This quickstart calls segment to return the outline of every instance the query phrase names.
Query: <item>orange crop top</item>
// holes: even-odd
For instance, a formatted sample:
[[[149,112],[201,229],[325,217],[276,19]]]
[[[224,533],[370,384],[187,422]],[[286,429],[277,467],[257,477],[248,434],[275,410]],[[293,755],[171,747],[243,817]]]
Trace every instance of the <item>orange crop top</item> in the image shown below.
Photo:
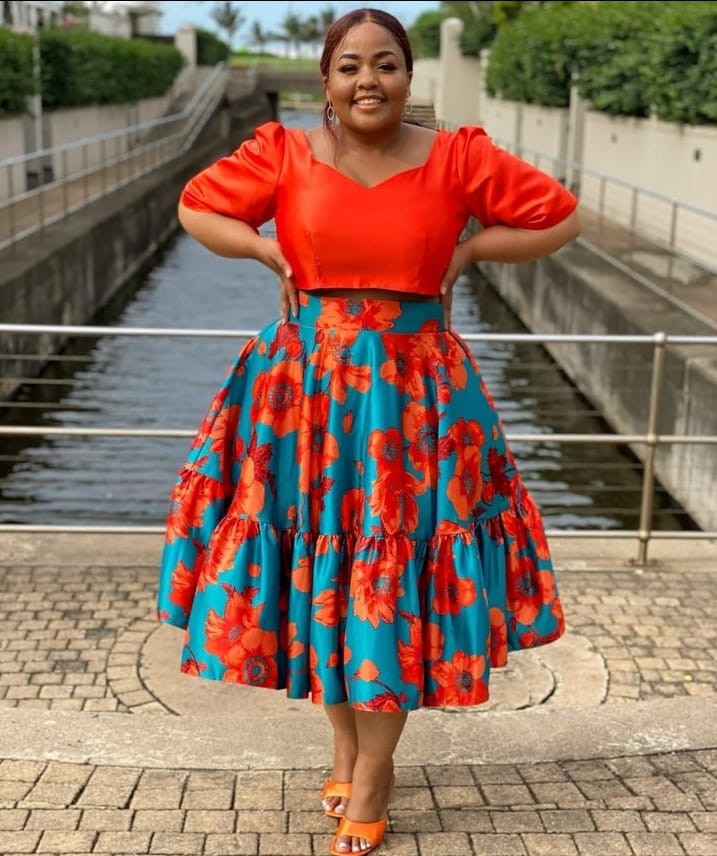
[[[577,198],[550,176],[495,145],[481,127],[463,127],[455,131],[438,130],[427,160],[420,166],[406,169],[368,188],[314,157],[305,132],[270,121],[255,129],[254,137],[192,178],[182,191],[181,202],[193,210],[219,213],[248,222],[255,228],[274,218],[279,242],[300,290],[327,288],[382,288],[414,294],[437,295],[441,278],[450,261],[455,246],[471,214],[485,227],[500,223],[528,229],[548,228],[564,219],[577,205]]]

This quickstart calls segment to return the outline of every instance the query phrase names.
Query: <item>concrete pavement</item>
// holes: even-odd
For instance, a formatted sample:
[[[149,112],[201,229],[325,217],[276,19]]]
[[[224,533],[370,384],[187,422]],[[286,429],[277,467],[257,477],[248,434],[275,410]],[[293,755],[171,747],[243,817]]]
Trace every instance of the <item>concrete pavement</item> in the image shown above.
[[[322,816],[318,796],[329,762],[328,731],[321,711],[306,701],[286,701],[284,694],[202,682],[177,672],[181,633],[154,620],[156,569],[161,543],[159,536],[7,534],[0,535],[0,854],[205,854],[279,856],[326,854],[335,822]],[[390,831],[380,852],[397,856],[612,854],[717,854],[717,544],[703,541],[658,541],[651,545],[648,565],[634,565],[635,544],[622,540],[564,538],[552,542],[569,628],[565,638],[542,649],[512,655],[509,668],[493,674],[489,705],[461,712],[423,711],[412,713],[397,755],[397,787],[390,808]]]

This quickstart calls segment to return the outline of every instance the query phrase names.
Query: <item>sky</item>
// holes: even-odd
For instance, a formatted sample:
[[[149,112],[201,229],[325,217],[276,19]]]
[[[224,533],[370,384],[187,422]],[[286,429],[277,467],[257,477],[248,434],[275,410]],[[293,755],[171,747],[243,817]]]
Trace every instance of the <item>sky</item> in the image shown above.
[[[235,37],[233,47],[237,48],[246,43],[250,27],[255,20],[260,22],[264,31],[280,31],[282,21],[289,12],[303,18],[316,14],[325,8],[334,8],[337,17],[355,8],[374,5],[392,14],[399,19],[404,26],[411,26],[417,17],[425,11],[434,10],[440,8],[440,2],[381,2],[374,0],[352,2],[343,2],[335,0],[314,0],[314,2],[301,2],[293,0],[246,2],[236,3],[247,22]],[[217,27],[210,14],[216,2],[161,2],[162,17],[161,30],[162,34],[172,35],[183,25],[193,25],[217,34]]]

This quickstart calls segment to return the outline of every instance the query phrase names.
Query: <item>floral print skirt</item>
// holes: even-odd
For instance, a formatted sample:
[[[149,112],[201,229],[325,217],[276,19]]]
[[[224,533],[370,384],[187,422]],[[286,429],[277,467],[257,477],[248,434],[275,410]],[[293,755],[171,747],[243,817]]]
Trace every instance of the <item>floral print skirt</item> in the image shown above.
[[[488,700],[490,668],[506,665],[508,651],[537,646],[559,638],[565,625],[541,517],[516,468],[492,400],[470,349],[455,332],[445,330],[442,307],[438,303],[325,297],[301,293],[298,317],[268,326],[243,347],[202,422],[172,492],[158,591],[158,620],[186,629],[181,670],[202,678],[284,690],[288,696],[331,705],[343,702],[364,711],[394,712],[428,706],[471,706]]]

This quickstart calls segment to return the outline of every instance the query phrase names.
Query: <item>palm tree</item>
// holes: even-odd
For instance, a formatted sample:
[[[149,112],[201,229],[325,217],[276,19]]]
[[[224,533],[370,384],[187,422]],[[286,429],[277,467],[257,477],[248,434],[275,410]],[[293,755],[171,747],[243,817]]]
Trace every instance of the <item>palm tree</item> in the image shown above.
[[[241,7],[231,2],[223,2],[215,5],[211,11],[211,16],[222,31],[226,32],[228,46],[231,53],[234,34],[242,27],[246,20],[241,12]]]
[[[258,53],[264,53],[265,48],[269,41],[271,41],[271,34],[262,28],[260,21],[254,20],[251,28],[250,41],[256,48]]]
[[[302,38],[303,25],[300,17],[293,13],[289,12],[284,18],[281,25],[284,31],[284,35],[287,45],[287,56],[289,53],[289,46],[293,44],[298,57],[299,53],[299,49]]]
[[[319,20],[316,16],[311,16],[302,23],[301,41],[308,44],[316,51],[317,46],[321,43],[324,33],[321,28]]]
[[[323,36],[327,33],[329,29],[336,19],[336,10],[330,6],[321,10],[319,14],[319,20]]]

